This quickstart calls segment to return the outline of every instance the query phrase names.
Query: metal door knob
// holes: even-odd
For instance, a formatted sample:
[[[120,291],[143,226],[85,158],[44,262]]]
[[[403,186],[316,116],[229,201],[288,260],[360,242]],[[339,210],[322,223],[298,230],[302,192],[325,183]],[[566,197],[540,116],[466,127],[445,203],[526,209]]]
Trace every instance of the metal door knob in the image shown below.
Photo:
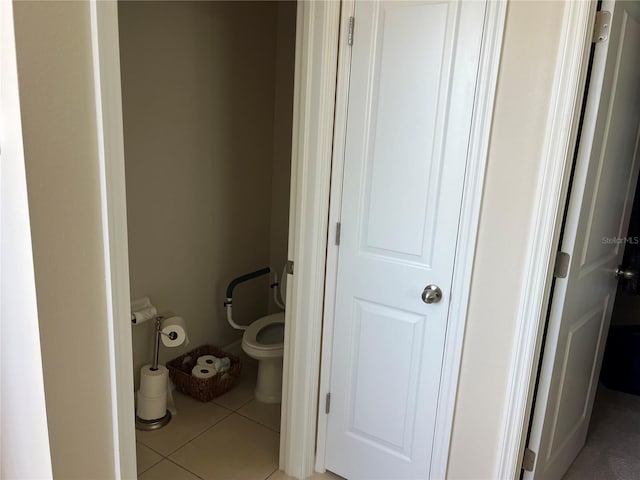
[[[425,287],[422,293],[422,298],[423,302],[428,304],[437,303],[442,299],[442,292],[440,288],[436,285],[431,284]]]
[[[615,274],[616,279],[621,279],[623,278],[627,280],[631,280],[636,278],[638,277],[638,273],[637,271],[625,269],[621,266],[619,266],[616,271]]]

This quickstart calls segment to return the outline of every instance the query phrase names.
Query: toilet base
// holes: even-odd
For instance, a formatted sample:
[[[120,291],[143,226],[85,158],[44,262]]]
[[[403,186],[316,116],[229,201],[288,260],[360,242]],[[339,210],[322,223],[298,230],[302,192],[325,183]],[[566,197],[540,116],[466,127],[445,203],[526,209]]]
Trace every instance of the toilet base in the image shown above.
[[[254,393],[256,400],[263,403],[274,404],[281,403],[282,393],[283,357],[275,357],[277,358],[261,359],[258,363],[258,370],[256,387]]]

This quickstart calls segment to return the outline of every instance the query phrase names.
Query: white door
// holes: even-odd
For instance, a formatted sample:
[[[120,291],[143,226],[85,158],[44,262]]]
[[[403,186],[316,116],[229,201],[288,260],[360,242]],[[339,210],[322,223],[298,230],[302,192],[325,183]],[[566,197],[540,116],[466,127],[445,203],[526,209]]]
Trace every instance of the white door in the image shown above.
[[[525,479],[560,479],[584,445],[597,386],[603,352],[616,290],[615,272],[622,258],[624,247],[622,240],[627,231],[639,167],[638,146],[640,115],[640,2],[615,2],[607,1],[602,8],[613,13],[610,39],[596,47],[583,127],[561,249],[571,255],[568,278],[557,279],[550,315],[529,446],[536,454],[534,471],[525,473]]]
[[[330,390],[331,406],[327,428],[326,468],[349,479],[427,479],[429,473],[454,259],[485,10],[485,2],[409,1],[356,2],[354,41],[352,51],[338,269]],[[442,300],[427,305],[421,295],[428,284],[441,288]]]

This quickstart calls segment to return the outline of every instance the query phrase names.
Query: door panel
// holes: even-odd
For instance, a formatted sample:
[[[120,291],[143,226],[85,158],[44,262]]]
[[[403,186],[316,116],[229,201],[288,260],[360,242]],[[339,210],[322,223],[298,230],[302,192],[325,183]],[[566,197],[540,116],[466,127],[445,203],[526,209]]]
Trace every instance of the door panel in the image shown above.
[[[362,153],[365,158],[365,175],[368,179],[364,202],[363,248],[383,250],[377,253],[401,259],[409,259],[428,265],[434,230],[433,220],[424,215],[438,181],[430,173],[439,171],[438,144],[442,142],[441,133],[436,131],[438,108],[447,92],[440,89],[445,35],[448,5],[444,3],[434,4],[398,4],[381,4],[376,17],[374,48],[371,53],[370,116],[366,121],[367,147]],[[407,62],[408,58],[421,60],[415,63]],[[404,235],[393,234],[401,229]],[[396,185],[402,185],[403,189],[399,191]]]
[[[341,240],[339,255],[331,376],[331,412],[328,418],[326,468],[350,479],[427,479],[429,472],[457,234],[484,20],[485,2],[413,1],[377,2],[355,2],[355,39],[352,50],[341,218]],[[427,305],[420,296],[428,284],[439,285],[444,295],[440,302]]]
[[[414,416],[423,337],[422,333],[424,317],[368,302],[356,300],[354,347],[356,360],[352,366],[351,376],[353,410],[351,432],[405,457],[411,450],[410,442],[415,418]],[[371,393],[380,390],[380,373],[388,370],[388,365],[393,365],[394,375],[387,378],[384,387],[387,394],[379,397],[378,401],[371,401]],[[411,348],[405,350],[390,350],[387,346],[390,338]],[[365,362],[369,363],[366,369],[360,367]],[[379,354],[386,351],[386,355]]]
[[[524,472],[527,479],[560,479],[584,445],[598,382],[599,374],[617,286],[615,271],[621,260],[638,174],[638,136],[640,132],[640,65],[637,61],[640,50],[640,2],[603,2],[603,10],[613,11],[610,40],[596,46],[583,127],[561,249],[572,255],[567,279],[557,279],[550,314],[529,445],[537,454],[534,472]]]
[[[553,458],[554,453],[560,453],[563,446],[588,415],[588,400],[596,386],[593,381],[596,365],[594,353],[598,351],[600,341],[605,323],[609,296],[607,296],[603,304],[599,305],[569,325],[567,338],[564,348],[566,353],[560,372],[561,379],[559,391],[555,402],[552,428],[553,434],[547,454],[547,458]]]

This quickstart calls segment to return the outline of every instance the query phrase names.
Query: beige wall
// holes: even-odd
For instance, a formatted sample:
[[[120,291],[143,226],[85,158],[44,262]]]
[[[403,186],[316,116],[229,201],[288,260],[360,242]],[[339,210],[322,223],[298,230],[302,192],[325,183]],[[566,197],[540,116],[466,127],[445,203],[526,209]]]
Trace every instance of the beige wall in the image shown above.
[[[279,1],[277,9],[277,32],[274,117],[273,159],[272,176],[270,265],[280,273],[287,258],[287,248],[288,238],[290,178],[291,170],[291,147],[295,51],[296,3],[292,1]],[[275,306],[271,300],[271,311],[276,311]]]
[[[524,271],[528,259],[527,252],[533,215],[532,206],[534,202],[549,109],[549,100],[556,63],[564,2],[537,2],[518,1],[509,3],[492,130],[473,277],[455,416],[449,468],[450,479],[497,479],[497,461],[501,445],[499,436],[503,425],[509,372]]]
[[[49,433],[54,479],[115,479],[111,407],[108,335],[105,292],[99,179],[89,14],[89,4],[84,2],[16,2],[14,12],[26,171],[33,244],[34,263]],[[13,368],[19,368],[19,359]]]
[[[224,346],[242,335],[228,326],[222,306],[227,283],[236,276],[269,265],[270,259],[284,257],[286,250],[290,147],[286,145],[291,121],[292,61],[288,57],[295,40],[290,31],[296,15],[272,2],[120,2],[119,8],[131,290],[132,297],[149,296],[161,312],[172,312],[186,318],[191,345],[161,351],[162,362],[204,343]],[[268,312],[268,277],[238,287],[234,295],[234,320],[247,324]],[[150,322],[133,328],[135,370],[151,360],[153,328]],[[285,47],[276,53],[277,42]]]

